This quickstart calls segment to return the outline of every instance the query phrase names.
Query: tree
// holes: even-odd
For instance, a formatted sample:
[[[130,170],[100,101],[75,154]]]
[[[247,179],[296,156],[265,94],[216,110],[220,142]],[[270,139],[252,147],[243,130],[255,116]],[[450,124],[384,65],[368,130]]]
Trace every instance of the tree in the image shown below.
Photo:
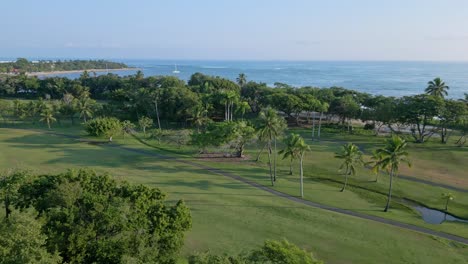
[[[87,119],[92,117],[93,115],[93,108],[94,100],[93,100],[88,97],[81,97],[77,100],[76,101],[76,107],[79,114],[79,117],[82,118],[85,123],[87,122]]]
[[[323,114],[326,112],[328,112],[329,106],[330,105],[326,102],[324,102],[322,101],[320,105],[319,112],[320,110],[319,122],[318,126],[318,130],[317,139],[320,140],[321,134],[321,129]]]
[[[371,166],[372,172],[376,175],[375,182],[378,182],[378,177],[380,173],[381,170],[380,165],[380,161],[381,163],[383,156],[381,155],[383,154],[376,151],[374,151],[372,152],[371,161],[365,164]]]
[[[128,120],[124,120],[121,124],[122,128],[122,132],[124,139],[127,134],[131,134],[135,128],[135,124]]]
[[[146,137],[146,128],[151,127],[153,124],[153,120],[151,118],[147,117],[141,117],[140,119],[139,117],[138,124],[140,128],[141,128],[143,132],[145,137]]]
[[[347,120],[348,132],[351,132],[350,128],[351,118],[357,117],[360,110],[360,107],[355,96],[351,95],[352,94],[348,94],[341,97],[335,98],[330,105],[330,110],[329,108],[330,113],[338,115],[343,126]]]
[[[172,202],[166,201],[165,194],[158,189],[142,185],[132,185],[125,182],[117,182],[108,175],[99,175],[90,170],[71,170],[65,173],[57,175],[41,175],[22,185],[19,191],[22,202],[18,204],[21,209],[34,208],[44,221],[43,233],[47,235],[46,246],[49,251],[57,250],[65,263],[175,263],[178,257],[178,253],[184,242],[184,234],[191,226],[191,218],[189,210],[182,201]]]
[[[398,120],[411,126],[411,133],[416,143],[423,143],[435,133],[436,129],[431,129],[428,126],[435,116],[438,116],[444,104],[443,98],[422,94],[424,95],[406,96],[399,99],[396,111],[398,114]]]
[[[52,109],[50,107],[46,107],[41,113],[40,115],[41,117],[40,121],[43,122],[44,122],[47,124],[49,131],[51,128],[51,123],[56,121],[56,118],[54,117]]]
[[[286,240],[279,241],[275,241],[267,240],[262,247],[258,250],[253,251],[248,259],[254,263],[271,263],[294,264],[298,263],[307,264],[321,264],[322,262],[315,259],[311,253],[304,250],[291,243]]]
[[[345,167],[345,181],[343,187],[342,186],[341,192],[343,192],[347,185],[349,175],[354,176],[356,173],[356,167],[364,165],[364,162],[362,158],[362,153],[359,149],[359,147],[354,144],[350,143],[346,144],[342,146],[342,150],[341,152],[336,154],[335,157],[343,160],[343,162],[340,166],[340,170],[341,170]]]
[[[448,95],[447,89],[448,91],[449,87],[442,80],[440,77],[438,77],[433,80],[428,82],[428,86],[425,90],[426,94],[438,97],[443,98]]]
[[[384,147],[376,150],[376,155],[379,155],[380,159],[376,164],[377,168],[383,169],[389,171],[390,178],[388,194],[387,202],[384,211],[385,212],[389,211],[392,194],[393,180],[398,174],[398,171],[401,163],[404,163],[411,167],[411,164],[408,158],[409,154],[406,150],[407,146],[407,142],[403,139],[398,136],[394,135],[389,139],[387,139]]]
[[[237,83],[241,88],[244,87],[247,82],[246,75],[244,73],[240,73],[238,77],[236,79]]]
[[[285,145],[284,149],[280,150],[279,154],[283,154],[283,159],[289,158],[290,160],[290,169],[289,174],[292,175],[293,173],[292,166],[293,160],[298,159],[300,155],[300,150],[299,152],[298,144],[301,139],[300,135],[296,134],[293,133],[284,140],[284,145]]]
[[[210,120],[207,116],[207,110],[202,107],[198,107],[194,112],[192,117],[187,120],[191,121],[195,125],[197,129],[197,133],[200,133],[200,128],[205,126]]]
[[[25,180],[25,179],[29,177],[29,173],[25,171],[8,171],[3,173],[2,174],[0,180],[0,203],[2,201],[5,212],[5,219],[9,219],[12,211],[11,206],[15,204],[18,198],[18,190],[21,185]]]
[[[193,255],[189,257],[189,264],[268,264],[323,264],[323,262],[316,259],[311,252],[308,252],[285,240],[278,241],[268,240],[264,242],[262,247],[235,256],[223,255],[214,255],[209,252]]]
[[[456,128],[458,124],[462,123],[463,119],[468,113],[468,108],[466,104],[462,102],[453,100],[446,100],[441,108],[438,116],[439,122],[440,138],[441,136],[441,143],[447,143],[451,132],[453,131],[450,128]]]
[[[304,156],[306,151],[310,150],[310,148],[300,136],[296,144],[299,152],[300,164],[300,193],[302,198],[304,197],[303,184],[303,164]]]
[[[7,264],[15,264],[19,263],[26,264],[41,264],[62,263],[61,259],[57,252],[49,253],[46,247],[47,236],[41,232],[42,224],[28,213],[19,213],[9,219],[9,221],[0,221],[0,263]]]
[[[100,137],[101,136],[105,136],[109,138],[109,142],[113,142],[112,141],[113,136],[121,132],[122,131],[121,122],[117,119],[112,117],[108,118],[106,117],[102,117],[104,118],[96,118],[91,120],[86,123],[85,124],[85,129],[89,135],[94,136]]]
[[[273,186],[276,179],[276,162],[272,163],[271,155],[273,154],[272,146],[272,142],[276,140],[283,132],[286,127],[286,123],[284,119],[278,116],[276,110],[270,108],[266,108],[260,112],[258,118],[258,122],[257,129],[259,137],[261,141],[267,142],[268,149],[269,169],[271,182]],[[274,158],[275,162],[277,153],[275,148]]]
[[[231,134],[228,138],[229,143],[236,151],[236,157],[240,158],[244,157],[244,155],[245,145],[254,138],[255,134],[255,128],[245,121],[238,121],[233,123],[234,125],[233,129],[230,130]],[[229,136],[229,133],[225,133],[228,134]]]
[[[445,201],[445,212],[448,212],[448,207],[449,201],[454,200],[455,198],[452,193],[444,193],[443,192],[442,197]]]

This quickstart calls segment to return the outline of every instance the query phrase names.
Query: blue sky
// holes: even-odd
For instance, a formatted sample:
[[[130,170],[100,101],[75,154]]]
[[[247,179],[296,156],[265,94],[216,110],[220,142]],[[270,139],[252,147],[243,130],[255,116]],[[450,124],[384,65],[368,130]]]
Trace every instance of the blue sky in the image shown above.
[[[0,33],[0,57],[19,57],[116,58],[180,59],[283,60],[427,60],[468,61],[468,1],[464,0],[268,0],[57,0],[3,0],[1,6]]]

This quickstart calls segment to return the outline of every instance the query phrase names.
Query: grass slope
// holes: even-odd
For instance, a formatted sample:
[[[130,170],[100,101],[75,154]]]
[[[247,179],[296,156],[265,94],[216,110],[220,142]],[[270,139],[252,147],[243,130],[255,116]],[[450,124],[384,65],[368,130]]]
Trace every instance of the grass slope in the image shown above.
[[[284,237],[305,248],[312,250],[328,263],[463,263],[468,257],[468,247],[463,245],[382,224],[299,205],[233,180],[186,165],[182,165],[169,160],[146,156],[136,153],[98,145],[92,145],[67,138],[31,131],[11,129],[0,129],[0,167],[5,168],[17,167],[28,168],[38,172],[59,172],[69,168],[86,166],[102,172],[107,171],[111,173],[118,179],[157,186],[169,194],[169,201],[184,199],[192,210],[193,220],[193,228],[188,234],[183,253],[188,254],[194,251],[210,250],[217,253],[236,253],[260,244],[266,239],[279,239]],[[346,192],[346,197],[360,202],[355,204],[356,208],[370,206],[353,192]],[[319,185],[314,188],[322,188],[319,196],[332,193],[333,189],[330,185]],[[128,145],[137,144],[128,139]],[[285,184],[285,188],[296,188]]]

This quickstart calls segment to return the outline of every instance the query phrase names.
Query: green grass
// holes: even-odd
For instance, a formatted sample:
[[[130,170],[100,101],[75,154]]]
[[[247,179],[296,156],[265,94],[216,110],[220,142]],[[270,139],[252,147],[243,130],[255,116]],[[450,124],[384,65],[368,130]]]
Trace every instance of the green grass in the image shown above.
[[[50,135],[35,131],[12,129],[0,129],[0,167],[5,168],[17,167],[26,168],[42,173],[59,172],[69,168],[89,167],[101,172],[108,171],[118,179],[157,186],[167,193],[170,201],[184,199],[191,209],[193,218],[193,229],[188,233],[183,252],[184,256],[195,251],[211,250],[216,253],[237,253],[259,245],[266,239],[275,239],[286,238],[302,247],[314,251],[318,257],[330,263],[461,263],[468,258],[468,247],[460,244],[378,223],[308,207],[277,197],[236,181],[183,164],[168,160],[109,147],[104,145],[92,145],[68,138]],[[351,190],[339,195],[334,184],[315,181],[306,188],[307,199],[321,199],[325,197],[330,204],[345,203],[357,210],[372,207],[378,209],[380,205],[370,202],[357,191]],[[266,178],[264,165],[217,164],[240,172],[245,172],[244,176],[264,182]],[[279,187],[294,193],[297,188],[294,177],[281,177]],[[137,148],[150,149],[130,139],[124,140],[118,139],[118,142]],[[58,132],[81,133],[74,129],[64,128]],[[188,154],[194,149],[182,148]],[[286,168],[281,164],[282,175]],[[188,155],[181,158],[191,159]]]

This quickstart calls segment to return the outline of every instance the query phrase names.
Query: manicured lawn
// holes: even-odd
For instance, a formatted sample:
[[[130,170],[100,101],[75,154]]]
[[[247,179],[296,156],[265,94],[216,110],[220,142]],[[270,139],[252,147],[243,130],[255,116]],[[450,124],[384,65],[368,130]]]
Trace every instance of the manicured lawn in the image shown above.
[[[277,197],[239,182],[185,164],[177,163],[172,160],[149,156],[103,145],[94,145],[68,138],[45,134],[40,132],[14,129],[0,129],[0,168],[18,167],[31,169],[39,173],[60,172],[68,168],[89,167],[101,172],[109,172],[118,179],[157,186],[167,193],[170,201],[184,199],[191,209],[193,218],[193,228],[188,234],[183,253],[188,254],[194,251],[210,250],[217,253],[236,253],[260,244],[266,239],[275,239],[286,238],[300,246],[314,251],[318,257],[329,263],[463,263],[468,257],[468,246],[378,223],[308,207]],[[368,197],[356,187],[344,193],[338,193],[336,184],[312,178],[314,163],[307,163],[308,178],[306,188],[306,199],[326,202],[332,205],[340,203],[351,209],[376,211],[382,208],[378,198]],[[228,168],[245,176],[267,184],[267,177],[264,163],[254,164],[245,161],[239,164],[204,161],[217,166]],[[280,181],[277,188],[283,191],[294,193],[297,188],[296,176],[286,176],[287,163],[283,161],[280,165]],[[158,152],[130,139],[116,141],[133,147]],[[323,175],[328,172],[327,155],[321,155],[323,167],[315,169]],[[410,215],[401,213],[408,209],[391,211],[398,218]],[[81,133],[75,130],[62,129],[58,132],[66,132]],[[181,149],[187,153],[191,153],[192,149]],[[188,155],[180,157],[192,160]],[[328,170],[336,172],[335,167]]]

